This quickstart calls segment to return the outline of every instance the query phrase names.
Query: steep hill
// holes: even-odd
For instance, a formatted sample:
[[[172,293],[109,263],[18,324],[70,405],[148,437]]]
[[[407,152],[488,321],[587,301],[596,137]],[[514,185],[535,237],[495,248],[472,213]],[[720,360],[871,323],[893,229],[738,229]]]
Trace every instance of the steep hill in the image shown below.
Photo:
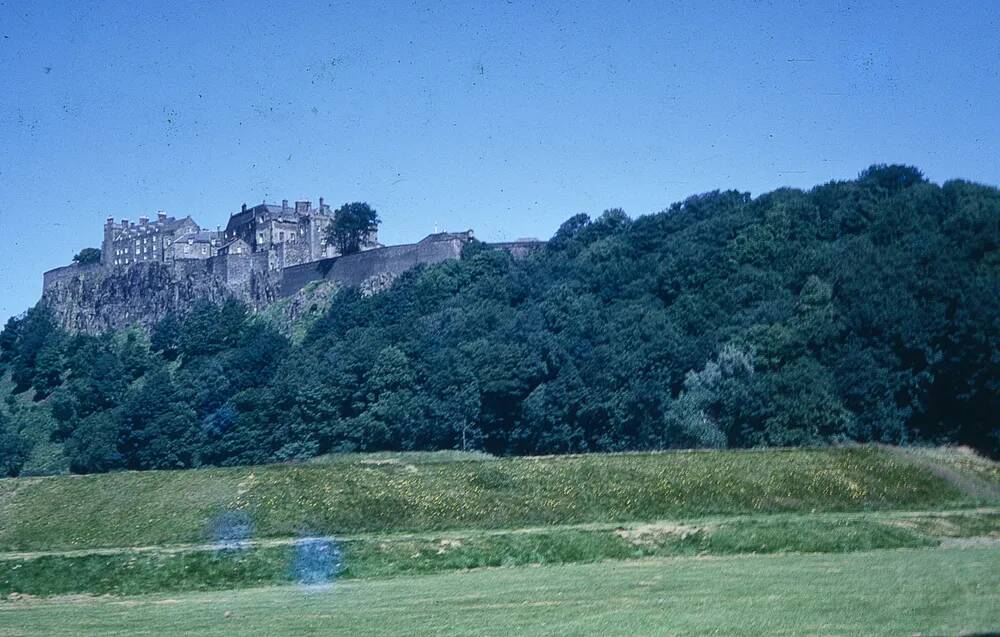
[[[1000,190],[962,181],[931,184],[910,166],[874,166],[852,181],[832,182],[806,191],[783,189],[758,196],[732,191],[699,194],[656,214],[631,219],[619,210],[568,219],[544,249],[522,260],[480,244],[467,245],[460,260],[409,271],[388,289],[372,296],[347,288],[301,312],[309,322],[282,331],[238,305],[200,305],[185,316],[169,315],[150,332],[131,330],[100,336],[62,334],[43,305],[8,323],[1,335],[0,471],[9,475],[251,464],[307,458],[333,451],[476,449],[499,455],[767,445],[813,445],[848,441],[964,443],[990,454],[1000,453],[1000,363],[996,339],[1000,325]]]

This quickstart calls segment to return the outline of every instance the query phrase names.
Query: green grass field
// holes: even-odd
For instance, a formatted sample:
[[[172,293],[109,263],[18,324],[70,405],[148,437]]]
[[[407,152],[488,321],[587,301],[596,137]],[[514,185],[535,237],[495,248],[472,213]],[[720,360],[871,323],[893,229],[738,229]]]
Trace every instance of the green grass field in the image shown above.
[[[487,569],[445,574],[342,582],[320,590],[290,586],[231,591],[146,596],[126,599],[81,597],[0,602],[0,636],[117,635],[195,634],[200,635],[514,635],[951,635],[984,633],[1000,629],[1000,552],[994,547],[894,550],[828,555],[783,555],[661,559],[581,565]]]
[[[1000,559],[1000,469],[997,464],[958,449],[857,448],[627,454],[499,459],[480,454],[444,453],[336,455],[297,465],[0,480],[0,636],[54,634],[262,634],[289,633],[434,634],[951,634],[1000,629],[997,571]],[[327,590],[299,586],[303,538],[318,538],[341,551],[342,567]],[[232,547],[217,543],[219,519],[239,519],[247,541]]]
[[[197,543],[211,540],[214,521],[227,512],[244,511],[252,519],[255,538],[295,536],[479,528],[505,529],[539,525],[679,519],[712,515],[950,508],[996,502],[963,491],[953,483],[901,455],[870,446],[854,448],[622,454],[484,460],[474,455],[466,462],[445,453],[443,463],[426,454],[366,457],[323,463],[178,471],[158,471],[0,480],[0,551],[66,549]]]
[[[343,567],[337,576],[339,580],[433,573],[499,566],[550,565],[663,557],[782,553],[843,553],[877,549],[934,547],[975,539],[1000,539],[1000,508],[933,512],[801,514],[704,518],[677,523],[658,522],[623,525],[591,524],[504,530],[471,530],[416,534],[370,534],[337,538],[334,545],[343,552]],[[75,593],[133,595],[170,591],[229,589],[290,584],[299,576],[292,567],[303,546],[294,539],[262,540],[238,549],[222,549],[207,545],[0,554],[0,594],[62,595]]]

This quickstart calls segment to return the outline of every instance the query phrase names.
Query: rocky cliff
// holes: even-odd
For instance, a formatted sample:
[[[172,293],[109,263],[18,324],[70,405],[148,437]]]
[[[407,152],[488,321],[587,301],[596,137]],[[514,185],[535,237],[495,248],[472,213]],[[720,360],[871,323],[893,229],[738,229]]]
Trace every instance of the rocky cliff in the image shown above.
[[[466,234],[439,233],[414,244],[392,246],[285,268],[272,268],[264,255],[222,255],[208,259],[179,261],[172,264],[140,263],[124,267],[67,266],[46,273],[42,302],[52,309],[59,324],[68,331],[94,333],[122,328],[135,323],[149,328],[170,312],[185,313],[199,298],[215,302],[233,299],[242,301],[255,311],[262,311],[280,300],[291,299],[310,283],[331,281],[336,286],[355,286],[372,293],[383,289],[402,273],[414,267],[459,258],[463,247],[471,238]],[[542,244],[522,242],[499,246],[520,258]]]
[[[123,268],[86,272],[74,277],[67,277],[44,290],[42,300],[53,312],[59,324],[66,330],[97,333],[134,324],[150,327],[170,312],[185,313],[199,298],[218,303],[228,299],[238,299],[257,311],[275,301],[280,284],[280,273],[253,272],[242,282],[231,282],[213,273],[210,268],[186,270],[156,263],[142,263]]]

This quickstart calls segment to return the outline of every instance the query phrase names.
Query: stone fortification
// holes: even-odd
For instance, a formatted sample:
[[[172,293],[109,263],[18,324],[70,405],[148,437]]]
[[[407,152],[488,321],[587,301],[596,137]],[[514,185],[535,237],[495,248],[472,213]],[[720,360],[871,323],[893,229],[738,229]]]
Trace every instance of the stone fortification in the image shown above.
[[[336,257],[290,267],[284,269],[279,297],[290,297],[308,283],[321,280],[330,280],[346,286],[360,287],[367,281],[378,278],[394,278],[417,265],[438,263],[446,260],[459,258],[463,245],[472,239],[471,233],[442,233],[430,235],[418,243],[385,247],[347,256]]]
[[[204,230],[189,216],[174,218],[161,211],[154,219],[140,217],[138,223],[108,217],[104,227],[100,262],[66,266],[47,271],[43,277],[43,302],[51,308],[59,324],[67,330],[97,333],[134,324],[150,327],[171,312],[184,313],[200,298],[219,303],[230,298],[241,301],[257,312],[278,300],[294,296],[309,283],[326,280],[339,286],[356,286],[369,293],[383,289],[397,277],[415,266],[459,258],[463,246],[473,240],[473,231],[432,234],[417,243],[385,247],[379,244],[374,230],[361,239],[359,253],[341,256],[327,235],[337,216],[321,197],[317,208],[309,201],[283,202],[279,205],[263,203],[231,213],[228,224],[213,231]],[[497,246],[520,258],[543,243],[537,241],[525,240]]]
[[[223,250],[208,258],[139,261],[126,266],[108,267],[101,264],[73,265],[52,270],[44,274],[43,300],[53,311],[59,324],[67,330],[97,333],[138,323],[149,328],[170,312],[185,313],[199,298],[218,303],[228,299],[240,300],[257,312],[278,300],[294,296],[305,286],[314,281],[330,281],[342,286],[358,286],[375,290],[384,288],[391,280],[413,267],[459,258],[464,245],[473,240],[470,232],[429,235],[419,243],[375,248],[358,253],[284,266],[287,246],[256,252],[230,252]],[[535,240],[497,245],[518,257],[544,244]]]

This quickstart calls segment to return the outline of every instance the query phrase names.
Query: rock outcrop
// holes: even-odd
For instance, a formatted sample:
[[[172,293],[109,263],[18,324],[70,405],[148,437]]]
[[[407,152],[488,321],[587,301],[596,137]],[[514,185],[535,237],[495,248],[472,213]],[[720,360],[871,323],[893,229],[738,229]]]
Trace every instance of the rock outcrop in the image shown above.
[[[230,299],[242,301],[254,311],[262,311],[279,301],[292,298],[313,282],[331,282],[336,285],[323,288],[348,286],[359,287],[368,294],[384,290],[399,275],[414,267],[459,258],[464,245],[473,239],[470,233],[434,233],[418,243],[385,247],[284,268],[274,268],[265,254],[221,255],[207,259],[178,260],[171,264],[155,263],[136,263],[125,267],[67,266],[46,273],[42,300],[53,312],[60,326],[72,332],[98,333],[137,324],[149,328],[171,312],[184,314],[201,298],[217,303]],[[521,258],[543,244],[536,241],[497,245]]]

